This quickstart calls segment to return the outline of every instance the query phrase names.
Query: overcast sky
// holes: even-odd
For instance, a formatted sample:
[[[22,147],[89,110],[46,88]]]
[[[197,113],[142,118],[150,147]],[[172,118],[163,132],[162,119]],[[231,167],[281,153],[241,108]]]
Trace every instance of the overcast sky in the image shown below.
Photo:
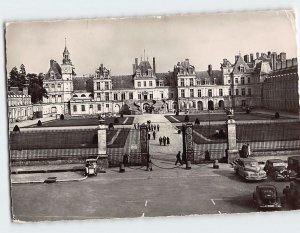
[[[213,65],[213,69],[219,69],[222,59],[226,58],[233,62],[234,56],[240,51],[242,55],[252,53],[274,51],[278,53],[282,51],[287,52],[287,58],[296,57],[296,29],[293,12],[283,11],[270,11],[268,12],[253,12],[175,16],[115,19],[97,19],[42,22],[23,22],[10,23],[7,27],[6,32],[7,66],[8,72],[15,66],[19,67],[23,62],[28,73],[46,73],[49,68],[49,62],[52,58],[61,64],[65,41],[67,37],[67,44],[72,62],[78,75],[85,74],[92,74],[102,62],[114,75],[127,74],[132,74],[132,66],[135,57],[141,58],[145,49],[150,62],[156,56],[156,72],[166,72],[172,69],[177,62],[189,58],[191,63],[199,70],[206,70],[209,63]]]

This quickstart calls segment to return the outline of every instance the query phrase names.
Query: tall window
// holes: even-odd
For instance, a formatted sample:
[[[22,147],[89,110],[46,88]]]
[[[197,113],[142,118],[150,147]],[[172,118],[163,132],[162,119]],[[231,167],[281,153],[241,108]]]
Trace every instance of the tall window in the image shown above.
[[[201,97],[202,95],[200,88],[198,91],[198,97]]]
[[[248,91],[248,95],[251,96],[251,88],[249,88]]]
[[[197,80],[197,85],[201,85],[201,81],[199,80]]]
[[[240,66],[240,72],[244,72],[244,66]]]
[[[238,83],[238,78],[235,78],[235,83]]]
[[[138,94],[138,98],[140,101],[141,97],[141,94]]]
[[[100,90],[100,82],[97,82],[97,90]]]
[[[138,82],[138,87],[141,87],[141,82]]]
[[[122,93],[121,95],[121,99],[124,100],[125,100],[125,93]]]
[[[223,96],[223,89],[219,89],[219,96]]]
[[[129,94],[129,99],[133,99],[133,93],[131,91]]]
[[[183,88],[181,91],[181,97],[185,98],[183,97],[185,97],[185,90]]]
[[[150,94],[150,99],[153,99],[153,94]]]
[[[118,94],[116,93],[114,93],[114,100],[118,100]]]
[[[98,111],[101,111],[101,104],[98,104],[97,107]]]
[[[252,82],[250,81],[250,77],[248,77],[248,83]]]
[[[106,90],[109,89],[109,83],[107,82],[105,82],[105,88]]]
[[[144,83],[144,87],[146,87],[146,81],[142,82]]]
[[[108,101],[109,101],[109,93],[107,91],[105,94],[105,100]]]
[[[97,98],[101,99],[101,93],[97,93]]]
[[[232,94],[231,89],[227,90],[229,91],[229,96],[233,95]]]
[[[245,78],[243,77],[241,77],[241,84],[244,85],[245,83]]]
[[[165,98],[164,97],[164,95],[162,91],[161,93],[161,99]]]
[[[182,83],[179,85],[184,86],[184,79],[180,79],[180,83]]]
[[[149,81],[149,86],[153,87],[152,86],[152,81]]]
[[[57,87],[60,92],[61,89],[61,84],[57,84]]]
[[[54,89],[55,89],[55,84],[51,84],[51,88]]]
[[[194,82],[193,78],[190,78],[190,86],[194,86]]]
[[[245,88],[242,88],[242,96],[245,96]]]
[[[239,89],[236,89],[236,95],[239,95]]]
[[[84,112],[85,110],[85,105],[81,105],[81,111]]]
[[[190,97],[194,97],[194,89],[190,89]]]
[[[208,97],[212,97],[212,89],[208,89]]]
[[[73,107],[73,112],[77,112],[77,106],[75,104]]]

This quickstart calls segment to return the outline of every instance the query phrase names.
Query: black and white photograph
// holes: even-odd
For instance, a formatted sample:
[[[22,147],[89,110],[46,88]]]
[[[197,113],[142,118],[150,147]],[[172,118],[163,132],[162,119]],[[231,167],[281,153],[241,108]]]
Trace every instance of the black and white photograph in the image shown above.
[[[292,9],[278,10],[184,14],[170,15],[52,20],[10,21],[5,23],[6,88],[11,209],[12,222],[47,222],[67,220],[92,220],[181,216],[223,215],[249,213],[299,211],[300,207],[300,133],[296,14]]]

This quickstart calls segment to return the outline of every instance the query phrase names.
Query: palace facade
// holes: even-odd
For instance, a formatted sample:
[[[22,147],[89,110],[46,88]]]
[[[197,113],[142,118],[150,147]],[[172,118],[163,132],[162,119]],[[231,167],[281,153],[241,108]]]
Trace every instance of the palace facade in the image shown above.
[[[192,112],[229,108],[242,108],[246,107],[257,108],[265,107],[271,109],[292,111],[297,112],[299,107],[297,59],[287,60],[285,53],[259,53],[242,56],[236,55],[233,63],[224,58],[219,69],[213,69],[211,65],[204,71],[197,71],[188,59],[178,62],[171,71],[164,73],[156,73],[156,61],[154,57],[151,62],[144,58],[139,61],[136,57],[134,61],[132,75],[111,75],[111,70],[102,64],[93,74],[80,77],[76,76],[75,69],[71,61],[69,51],[65,45],[61,66],[56,61],[51,60],[49,69],[45,76],[44,87],[48,93],[48,98],[43,98],[43,104],[39,106],[45,116],[60,114],[76,116],[89,115],[98,115],[104,113],[140,114],[144,112],[162,113],[179,111]],[[290,75],[282,75],[283,69]],[[288,97],[283,101],[284,92]]]

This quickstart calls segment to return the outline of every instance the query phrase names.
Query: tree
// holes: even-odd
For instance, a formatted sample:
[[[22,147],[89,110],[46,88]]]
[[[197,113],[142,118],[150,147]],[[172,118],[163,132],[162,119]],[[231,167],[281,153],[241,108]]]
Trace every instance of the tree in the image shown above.
[[[115,124],[118,124],[119,123],[119,119],[117,118],[115,118],[114,121]]]
[[[37,124],[38,127],[42,126],[42,122],[39,120]]]
[[[64,115],[62,113],[60,116],[60,120],[64,120]]]
[[[20,130],[18,126],[19,125],[15,125],[14,129],[13,127],[13,132],[20,132]]]
[[[200,122],[198,118],[196,118],[195,123],[195,125],[200,125]]]
[[[45,88],[43,88],[43,82],[44,76],[41,72],[39,75],[33,73],[29,73],[27,74],[27,78],[29,81],[29,89],[28,91],[31,96],[31,100],[34,104],[35,103],[42,101],[43,97],[47,97],[47,92]]]

